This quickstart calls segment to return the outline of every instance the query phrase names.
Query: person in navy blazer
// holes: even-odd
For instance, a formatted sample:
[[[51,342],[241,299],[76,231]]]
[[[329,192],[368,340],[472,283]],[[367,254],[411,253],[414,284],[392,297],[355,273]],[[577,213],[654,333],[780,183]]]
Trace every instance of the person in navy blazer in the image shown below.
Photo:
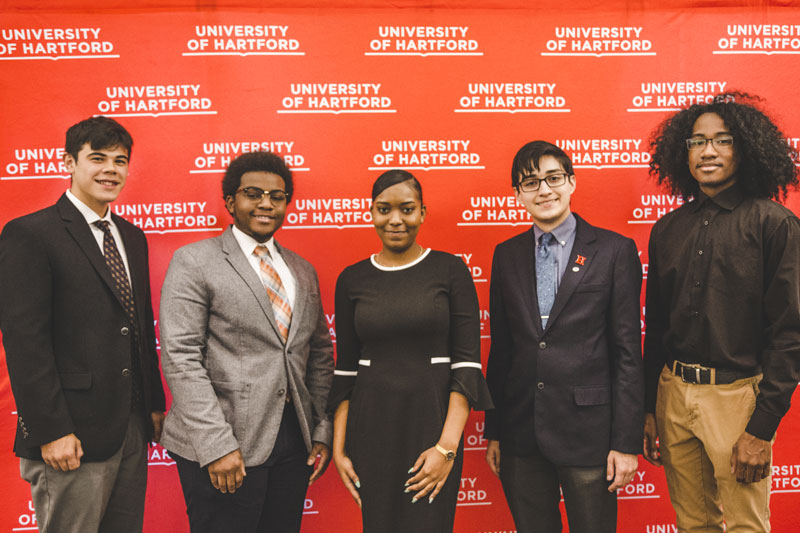
[[[642,272],[635,242],[614,232],[596,227],[570,211],[570,198],[577,186],[570,158],[558,147],[543,141],[534,141],[519,149],[512,167],[512,184],[517,198],[534,220],[534,227],[496,246],[492,265],[490,295],[491,347],[487,370],[487,380],[496,409],[486,412],[487,462],[500,479],[519,533],[562,531],[559,486],[563,492],[570,533],[616,531],[616,491],[633,479],[638,463],[637,453],[641,450],[643,411],[643,369],[641,353],[640,303]],[[540,310],[537,276],[541,245],[553,236],[549,252],[555,255],[550,282],[557,284],[550,312]]]
[[[22,477],[30,483],[39,531],[134,532],[142,530],[147,470],[147,441],[160,438],[165,402],[156,347],[150,287],[147,243],[143,231],[111,212],[110,203],[117,199],[126,182],[133,139],[126,129],[108,117],[91,117],[72,126],[67,132],[64,161],[71,178],[70,188],[53,206],[7,222],[0,237],[0,322],[9,375],[18,415],[14,452],[20,457]],[[132,320],[104,256],[104,232],[96,222],[107,224],[123,263],[135,310]]]

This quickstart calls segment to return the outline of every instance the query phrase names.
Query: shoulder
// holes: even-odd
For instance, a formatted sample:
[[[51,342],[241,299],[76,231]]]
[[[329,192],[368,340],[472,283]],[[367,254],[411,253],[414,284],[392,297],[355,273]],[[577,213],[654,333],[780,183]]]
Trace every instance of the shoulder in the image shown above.
[[[771,199],[757,198],[753,198],[743,202],[751,209],[758,212],[762,219],[772,222],[780,223],[786,221],[798,222],[798,218],[792,211],[783,205]]]
[[[183,246],[177,249],[173,255],[173,261],[180,260],[185,260],[190,257],[195,261],[201,262],[206,259],[216,257],[221,254],[222,248],[222,236],[217,236],[200,240]]]
[[[610,229],[595,226],[576,215],[578,223],[576,230],[577,232],[577,237],[585,239],[585,236],[592,236],[598,241],[599,245],[605,248],[619,249],[625,246],[635,245],[633,239]]]
[[[532,229],[528,228],[527,230],[497,244],[495,248],[495,254],[508,253],[530,245],[533,243]]]
[[[37,230],[43,226],[51,224],[54,217],[58,217],[58,213],[55,205],[52,205],[39,210],[13,219],[6,223],[3,229],[3,233],[19,231],[23,232],[33,230]]]
[[[376,270],[374,268],[369,257],[358,262],[345,267],[338,277],[339,281],[345,281],[353,277],[357,278],[366,276]]]

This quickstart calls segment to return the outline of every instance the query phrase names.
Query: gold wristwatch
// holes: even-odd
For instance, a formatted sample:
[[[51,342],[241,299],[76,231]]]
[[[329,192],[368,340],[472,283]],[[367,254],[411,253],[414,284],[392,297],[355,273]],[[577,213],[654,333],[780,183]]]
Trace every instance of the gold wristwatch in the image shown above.
[[[435,449],[443,455],[446,461],[450,461],[454,459],[456,455],[456,452],[452,450],[448,450],[444,448],[437,443],[436,445],[435,443]]]

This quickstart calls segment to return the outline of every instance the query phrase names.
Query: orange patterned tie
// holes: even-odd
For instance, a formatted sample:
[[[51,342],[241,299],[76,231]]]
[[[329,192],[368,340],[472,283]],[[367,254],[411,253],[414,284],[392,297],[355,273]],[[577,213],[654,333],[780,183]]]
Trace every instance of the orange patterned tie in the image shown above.
[[[268,296],[271,302],[275,319],[283,339],[284,343],[287,341],[291,322],[292,310],[285,289],[277,272],[273,266],[271,256],[268,248],[264,245],[258,245],[252,253],[260,259],[260,269],[262,273],[262,282],[267,290]]]
[[[139,354],[139,332],[134,299],[124,264],[107,221],[100,220],[93,223],[103,231],[103,252],[106,263],[112,276],[117,294],[121,301],[131,323],[133,346],[131,362],[133,376],[132,385],[132,408],[139,406],[142,399]]]

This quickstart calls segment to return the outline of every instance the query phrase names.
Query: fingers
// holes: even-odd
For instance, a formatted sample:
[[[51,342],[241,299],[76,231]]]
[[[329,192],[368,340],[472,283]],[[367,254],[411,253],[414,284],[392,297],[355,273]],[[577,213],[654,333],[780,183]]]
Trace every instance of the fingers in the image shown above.
[[[318,443],[314,445],[311,453],[308,458],[307,465],[312,466],[316,460],[316,466],[309,479],[309,486],[324,473],[328,466],[331,459],[331,450],[326,446]]]
[[[361,486],[360,481],[349,458],[343,456],[341,459],[337,459],[336,464],[337,470],[343,483],[357,504],[361,507],[361,499],[358,490]]]
[[[500,473],[500,455],[499,442],[490,440],[487,446],[486,460],[488,464],[491,471],[498,477]]]

